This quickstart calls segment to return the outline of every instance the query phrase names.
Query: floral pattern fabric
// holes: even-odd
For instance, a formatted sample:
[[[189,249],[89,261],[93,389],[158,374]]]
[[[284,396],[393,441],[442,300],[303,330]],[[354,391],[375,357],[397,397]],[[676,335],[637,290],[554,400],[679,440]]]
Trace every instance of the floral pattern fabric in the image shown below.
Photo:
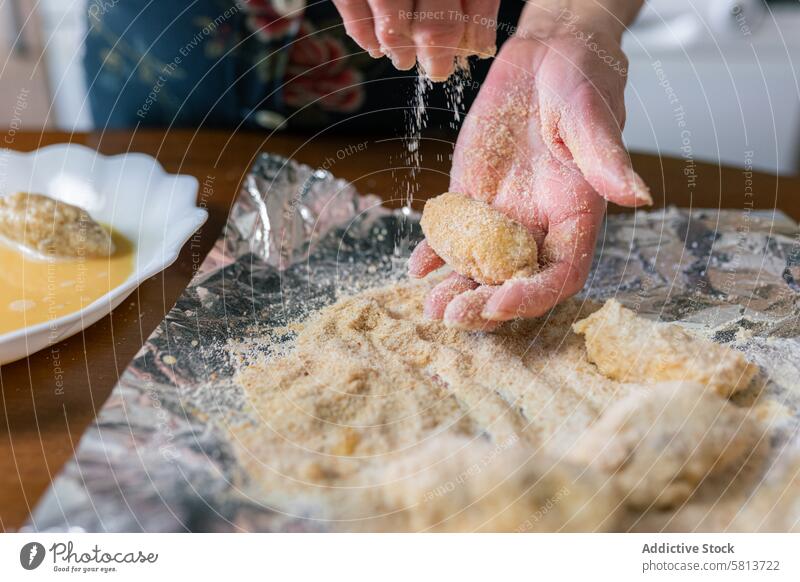
[[[186,0],[182,2],[152,2],[148,0],[129,0],[112,4],[90,1],[84,63],[92,113],[97,128],[129,128],[139,126],[302,128],[334,127],[343,131],[376,130],[376,117],[367,114],[380,110],[380,125],[402,126],[402,114],[413,86],[413,73],[395,71],[387,59],[373,60],[348,37],[332,2],[306,2],[302,0]],[[483,62],[477,74],[478,79],[486,72]]]

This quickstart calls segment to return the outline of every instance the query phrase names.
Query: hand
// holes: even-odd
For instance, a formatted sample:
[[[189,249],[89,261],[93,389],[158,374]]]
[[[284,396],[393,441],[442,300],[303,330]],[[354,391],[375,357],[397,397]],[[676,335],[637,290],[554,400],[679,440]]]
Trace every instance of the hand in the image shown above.
[[[431,291],[424,306],[427,318],[444,319],[449,325],[470,329],[490,329],[509,319],[539,316],[583,288],[591,266],[596,238],[607,200],[627,207],[652,203],[647,187],[632,168],[621,138],[624,115],[625,58],[615,38],[592,37],[594,51],[583,38],[566,34],[541,40],[513,38],[506,43],[496,59],[464,123],[455,148],[450,188],[487,202],[530,229],[536,238],[540,254],[540,271],[530,278],[510,280],[499,286],[481,286],[455,272]],[[444,265],[425,240],[416,247],[409,262],[409,275],[420,278]]]
[[[431,79],[435,81],[445,81],[452,73],[456,56],[476,54],[485,57],[493,56],[496,36],[495,26],[500,0],[333,0],[342,17],[347,33],[374,58],[381,58],[384,54],[390,57],[395,67],[401,70],[411,69],[418,60]]]

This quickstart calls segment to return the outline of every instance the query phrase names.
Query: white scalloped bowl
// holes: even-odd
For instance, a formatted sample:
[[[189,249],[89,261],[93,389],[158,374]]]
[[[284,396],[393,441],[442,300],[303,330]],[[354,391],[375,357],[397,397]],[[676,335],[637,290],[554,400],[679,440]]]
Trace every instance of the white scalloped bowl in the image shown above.
[[[112,227],[134,244],[133,272],[126,281],[81,310],[59,318],[0,335],[0,365],[19,359],[64,339],[86,328],[112,311],[145,280],[160,272],[175,261],[182,247],[207,218],[207,211],[197,207],[198,181],[192,176],[168,174],[153,157],[139,153],[105,156],[92,149],[77,144],[60,144],[25,153],[0,149],[0,196],[19,191],[42,193],[84,208],[96,220]]]

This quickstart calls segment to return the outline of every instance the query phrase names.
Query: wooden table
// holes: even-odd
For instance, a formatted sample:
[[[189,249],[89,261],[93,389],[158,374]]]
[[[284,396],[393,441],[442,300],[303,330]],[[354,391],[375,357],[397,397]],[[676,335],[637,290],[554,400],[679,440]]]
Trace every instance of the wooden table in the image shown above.
[[[179,131],[142,131],[104,134],[16,134],[12,148],[27,151],[49,144],[70,141],[87,145],[105,153],[144,152],[156,157],[168,171],[195,175],[202,185],[202,200],[211,214],[200,235],[185,247],[176,264],[146,282],[114,312],[84,332],[28,358],[0,368],[0,385],[2,389],[0,432],[0,530],[12,531],[21,526],[43,492],[72,454],[84,430],[104,403],[122,371],[176,300],[220,232],[241,181],[258,151],[276,152],[316,166],[322,166],[354,182],[360,191],[378,193],[397,206],[404,195],[402,171],[392,171],[392,166],[402,166],[404,158],[401,140],[370,137],[314,137],[281,136],[268,138],[265,134]],[[780,208],[800,220],[800,180],[753,173],[752,177],[740,170],[652,156],[633,155],[634,166],[652,188],[657,204],[719,208]],[[427,141],[422,148],[424,171],[417,177],[421,185],[419,196],[434,195],[446,190],[451,146],[444,141]],[[54,374],[54,353],[60,360],[62,379]],[[63,391],[56,386],[62,380]]]

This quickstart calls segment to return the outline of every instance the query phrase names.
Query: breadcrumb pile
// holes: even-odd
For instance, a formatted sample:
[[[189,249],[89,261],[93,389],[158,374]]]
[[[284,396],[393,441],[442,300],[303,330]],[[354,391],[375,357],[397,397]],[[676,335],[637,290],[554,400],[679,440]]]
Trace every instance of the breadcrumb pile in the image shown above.
[[[717,515],[714,528],[732,527],[744,518],[726,512],[750,498],[760,500],[769,436],[757,407],[739,407],[718,394],[732,392],[715,388],[737,362],[726,356],[704,385],[693,372],[703,353],[729,349],[692,337],[695,353],[681,364],[687,381],[669,382],[637,372],[636,382],[622,381],[591,361],[584,338],[572,331],[573,324],[586,333],[617,308],[567,301],[546,318],[507,323],[492,335],[452,329],[422,316],[422,304],[433,282],[421,281],[385,286],[345,298],[291,327],[296,338],[270,356],[247,356],[237,378],[246,395],[250,421],[232,427],[237,456],[247,475],[240,484],[248,496],[289,516],[313,520],[316,528],[337,531],[620,531],[669,527],[674,513],[682,529]],[[609,337],[637,339],[643,325],[658,336],[667,326],[633,317],[622,321]],[[791,529],[800,512],[770,517],[768,528]],[[635,366],[636,356],[648,357],[648,343],[642,342],[635,354],[619,352],[619,359]],[[756,384],[738,390],[758,392]]]

